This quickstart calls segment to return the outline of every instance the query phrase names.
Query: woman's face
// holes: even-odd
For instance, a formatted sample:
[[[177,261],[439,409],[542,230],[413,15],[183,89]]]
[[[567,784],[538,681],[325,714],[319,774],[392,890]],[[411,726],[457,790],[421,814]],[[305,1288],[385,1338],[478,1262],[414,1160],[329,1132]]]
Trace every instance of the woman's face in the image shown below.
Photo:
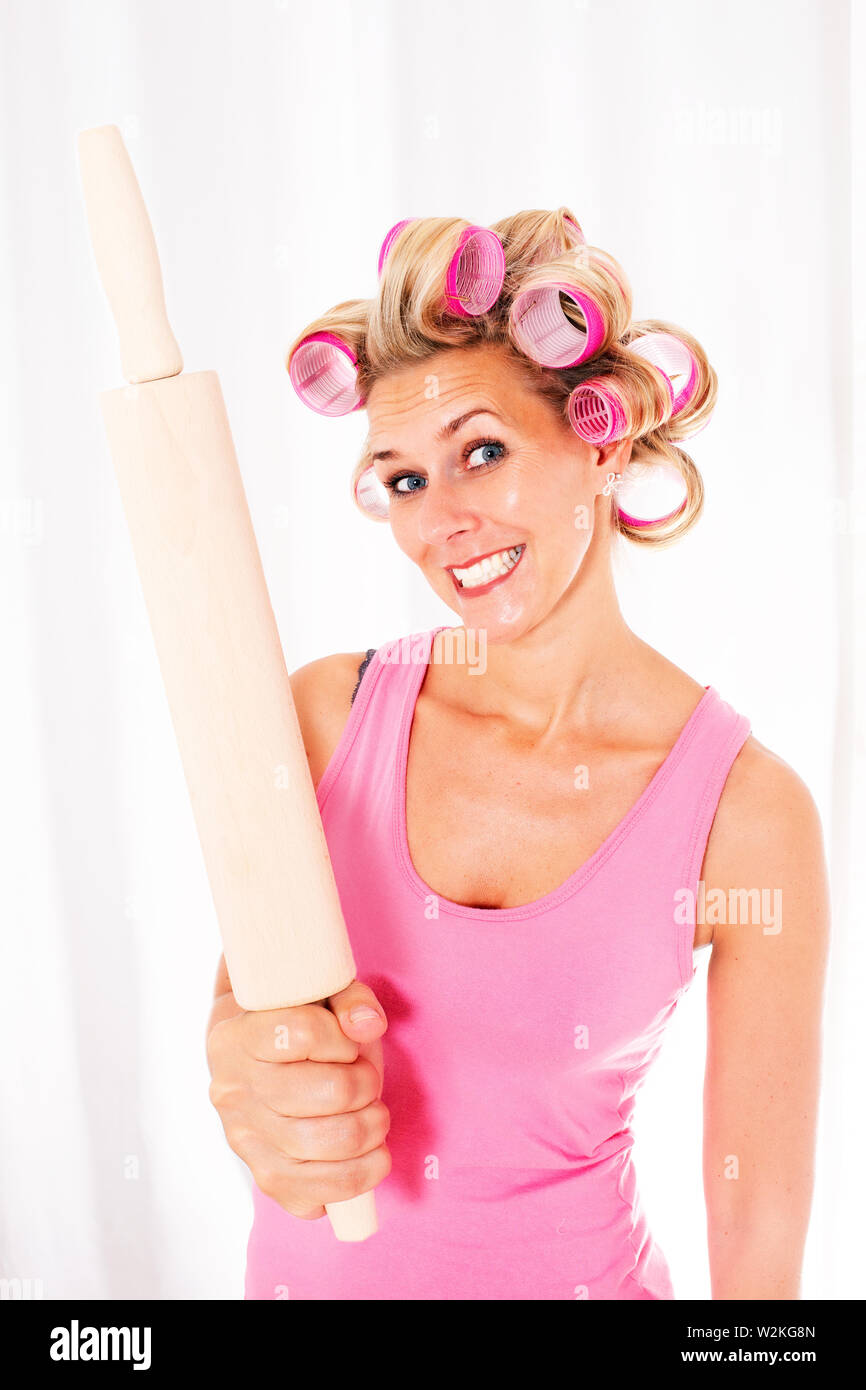
[[[421,568],[432,587],[459,616],[467,628],[485,628],[489,642],[511,641],[535,627],[567,596],[593,537],[595,500],[616,465],[608,453],[584,443],[546,400],[533,391],[503,346],[485,345],[468,349],[452,349],[377,380],[368,395],[369,445],[377,475],[389,490],[391,529],[400,548]]]

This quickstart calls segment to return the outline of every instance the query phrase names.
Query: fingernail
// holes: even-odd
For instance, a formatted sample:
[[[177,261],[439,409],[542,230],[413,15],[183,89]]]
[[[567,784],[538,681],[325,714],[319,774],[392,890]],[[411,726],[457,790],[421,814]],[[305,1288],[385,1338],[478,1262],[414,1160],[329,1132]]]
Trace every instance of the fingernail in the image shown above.
[[[365,1006],[359,1006],[350,1011],[347,1019],[354,1024],[361,1024],[370,1021],[380,1019],[380,1015],[372,1008]]]

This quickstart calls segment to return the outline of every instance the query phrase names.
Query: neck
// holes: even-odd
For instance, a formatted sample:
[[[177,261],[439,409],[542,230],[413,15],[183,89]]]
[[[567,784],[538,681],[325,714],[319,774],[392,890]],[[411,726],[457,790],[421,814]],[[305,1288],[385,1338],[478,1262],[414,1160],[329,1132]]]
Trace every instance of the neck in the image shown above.
[[[653,659],[652,649],[631,631],[621,613],[611,571],[609,546],[596,546],[597,535],[588,549],[578,574],[553,610],[542,621],[514,641],[486,645],[486,669],[481,679],[461,667],[452,671],[452,693],[476,713],[497,715],[536,738],[552,734],[569,725],[589,726],[606,721],[633,706],[637,685]]]

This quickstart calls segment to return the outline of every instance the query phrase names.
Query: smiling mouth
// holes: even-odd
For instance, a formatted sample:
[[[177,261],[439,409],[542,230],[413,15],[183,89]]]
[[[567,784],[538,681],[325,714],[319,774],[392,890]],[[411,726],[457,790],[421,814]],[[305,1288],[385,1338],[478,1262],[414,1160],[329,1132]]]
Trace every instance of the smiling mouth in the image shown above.
[[[451,575],[457,589],[463,592],[485,592],[508,577],[517,566],[525,550],[525,544],[520,544],[511,548],[483,556],[466,566],[454,566],[446,567]]]

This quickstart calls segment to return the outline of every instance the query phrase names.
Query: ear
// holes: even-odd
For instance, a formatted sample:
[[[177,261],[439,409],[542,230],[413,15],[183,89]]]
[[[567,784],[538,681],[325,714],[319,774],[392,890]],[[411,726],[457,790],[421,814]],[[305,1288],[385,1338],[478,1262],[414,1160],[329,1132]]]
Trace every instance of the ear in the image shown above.
[[[600,446],[595,449],[596,455],[595,465],[601,485],[610,472],[623,474],[632,452],[633,439],[625,439]]]

